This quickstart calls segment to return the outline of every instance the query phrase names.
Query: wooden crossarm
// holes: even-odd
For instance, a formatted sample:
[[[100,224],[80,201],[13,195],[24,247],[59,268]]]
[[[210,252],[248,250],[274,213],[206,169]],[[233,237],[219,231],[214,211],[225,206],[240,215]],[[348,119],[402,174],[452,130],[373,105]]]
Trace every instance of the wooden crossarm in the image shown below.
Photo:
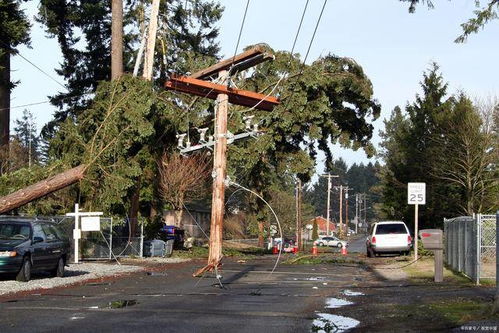
[[[165,88],[168,89],[178,91],[216,100],[217,94],[227,94],[230,103],[248,107],[254,107],[261,110],[270,111],[281,102],[275,97],[240,89],[230,88],[224,85],[217,84],[210,82],[189,77],[182,76],[176,77],[175,76],[165,83]]]
[[[230,58],[223,60],[216,64],[190,75],[191,78],[200,79],[205,79],[216,74],[222,70],[228,70],[233,64],[238,66],[238,64],[249,60],[254,57],[258,55],[264,55],[260,58],[259,62],[265,61],[273,59],[273,55],[266,53],[265,49],[262,45],[258,45],[242,53]],[[255,65],[255,63],[247,66]]]

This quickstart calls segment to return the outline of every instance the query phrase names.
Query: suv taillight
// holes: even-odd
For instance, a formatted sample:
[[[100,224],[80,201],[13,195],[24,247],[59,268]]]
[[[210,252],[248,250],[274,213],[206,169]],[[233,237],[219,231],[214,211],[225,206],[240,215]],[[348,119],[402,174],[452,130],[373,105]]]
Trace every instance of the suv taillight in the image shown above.
[[[376,243],[376,238],[377,237],[373,236],[371,242],[371,243],[375,244],[373,243]]]
[[[408,241],[408,243],[410,243],[412,242],[412,238],[409,234],[407,239]]]

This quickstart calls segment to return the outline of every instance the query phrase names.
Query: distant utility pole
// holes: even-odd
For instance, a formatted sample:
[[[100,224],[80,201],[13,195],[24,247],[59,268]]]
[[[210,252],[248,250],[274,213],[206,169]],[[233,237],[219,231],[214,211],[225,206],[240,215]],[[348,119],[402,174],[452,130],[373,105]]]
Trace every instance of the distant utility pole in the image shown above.
[[[340,238],[344,237],[343,236],[343,185],[340,185],[339,190],[340,188],[339,195],[339,222],[340,234]]]
[[[364,207],[364,223],[366,226],[367,228],[367,194],[365,193],[363,193],[364,201],[363,199]]]
[[[158,24],[158,20],[159,8],[160,0],[153,0],[152,5],[149,25],[147,42],[145,58],[144,62],[143,77],[147,80],[152,80],[153,72],[153,65],[155,48],[156,40],[156,36]]]
[[[357,235],[358,231],[358,203],[359,199],[358,197],[358,193],[356,193],[355,196],[355,232]]]
[[[326,227],[326,232],[328,237],[330,234],[330,200],[331,186],[332,186],[331,182],[331,178],[339,178],[339,175],[332,175],[329,173],[321,175],[323,177],[327,177],[328,181],[327,194],[327,209],[326,216],[327,214],[326,221],[327,219]]]
[[[302,185],[301,181],[298,177],[297,179],[296,188],[296,245],[301,251],[302,247],[302,216],[301,212],[302,208]]]
[[[349,227],[348,211],[349,207],[348,196],[348,192],[352,190],[352,188],[349,188],[348,186],[344,188],[345,194],[345,206],[346,204],[345,211],[345,224],[347,231]]]

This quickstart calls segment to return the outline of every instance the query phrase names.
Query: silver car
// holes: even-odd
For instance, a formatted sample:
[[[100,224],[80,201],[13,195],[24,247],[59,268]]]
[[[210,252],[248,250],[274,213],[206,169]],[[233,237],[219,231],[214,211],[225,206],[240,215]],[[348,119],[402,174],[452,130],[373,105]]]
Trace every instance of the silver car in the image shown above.
[[[341,240],[336,237],[332,236],[320,236],[320,238],[315,241],[314,240],[314,245],[321,246],[326,246],[342,248],[343,246],[347,247],[349,242]]]

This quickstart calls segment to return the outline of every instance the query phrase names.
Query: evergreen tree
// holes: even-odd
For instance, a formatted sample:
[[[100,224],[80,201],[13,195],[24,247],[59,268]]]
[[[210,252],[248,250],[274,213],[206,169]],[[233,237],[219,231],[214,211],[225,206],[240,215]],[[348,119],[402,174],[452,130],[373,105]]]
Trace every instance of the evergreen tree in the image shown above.
[[[24,11],[20,9],[21,0],[2,0],[0,3],[0,149],[5,150],[5,154],[8,155],[8,148],[2,147],[9,144],[10,118],[10,93],[16,84],[11,81],[10,72],[11,72],[10,61],[10,57],[17,52],[16,47],[23,44],[29,45],[29,33],[30,25]]]
[[[454,189],[434,176],[432,170],[435,163],[435,143],[433,137],[442,135],[439,125],[439,117],[448,112],[452,108],[453,98],[447,98],[447,86],[438,70],[438,66],[434,64],[424,75],[421,84],[423,95],[416,95],[416,101],[406,106],[407,116],[403,115],[399,107],[394,110],[390,119],[385,122],[385,130],[382,136],[382,156],[386,164],[381,172],[383,205],[381,209],[387,217],[413,221],[413,207],[407,205],[407,182],[426,182],[426,205],[420,207],[420,223],[421,227],[441,226],[444,217],[453,216],[455,209],[453,201],[447,199],[454,196]]]
[[[41,0],[38,20],[44,24],[49,35],[58,39],[64,61],[56,72],[67,80],[67,91],[51,97],[51,102],[59,109],[54,116],[54,120],[45,126],[42,133],[45,138],[53,137],[59,125],[68,117],[75,120],[78,115],[89,106],[99,82],[110,80],[111,1]],[[214,27],[222,12],[222,7],[216,3],[205,1],[163,0],[160,7],[159,26],[163,28],[158,31],[155,77],[166,78],[167,70],[182,73],[193,69],[193,66],[204,66],[217,55],[219,48],[215,40],[218,35],[218,29]],[[124,7],[124,30],[129,33],[125,34],[124,59],[124,72],[130,72],[134,65],[134,59],[143,28],[147,22],[146,11],[149,0],[128,0]]]
[[[23,112],[22,118],[15,121],[15,125],[14,129],[16,137],[26,150],[26,155],[27,165],[31,166],[33,163],[37,163],[39,159],[39,138],[37,134],[35,120],[32,113],[25,109]]]
[[[455,42],[460,43],[465,42],[470,35],[477,32],[485,26],[489,22],[498,18],[499,8],[499,0],[489,0],[485,1],[475,0],[475,5],[478,9],[474,11],[474,17],[470,18],[467,22],[461,24],[462,30],[462,34],[456,38]],[[409,2],[410,4],[409,10],[412,14],[416,9],[417,3],[426,3],[429,8],[433,8],[433,0],[400,0],[398,1]]]

